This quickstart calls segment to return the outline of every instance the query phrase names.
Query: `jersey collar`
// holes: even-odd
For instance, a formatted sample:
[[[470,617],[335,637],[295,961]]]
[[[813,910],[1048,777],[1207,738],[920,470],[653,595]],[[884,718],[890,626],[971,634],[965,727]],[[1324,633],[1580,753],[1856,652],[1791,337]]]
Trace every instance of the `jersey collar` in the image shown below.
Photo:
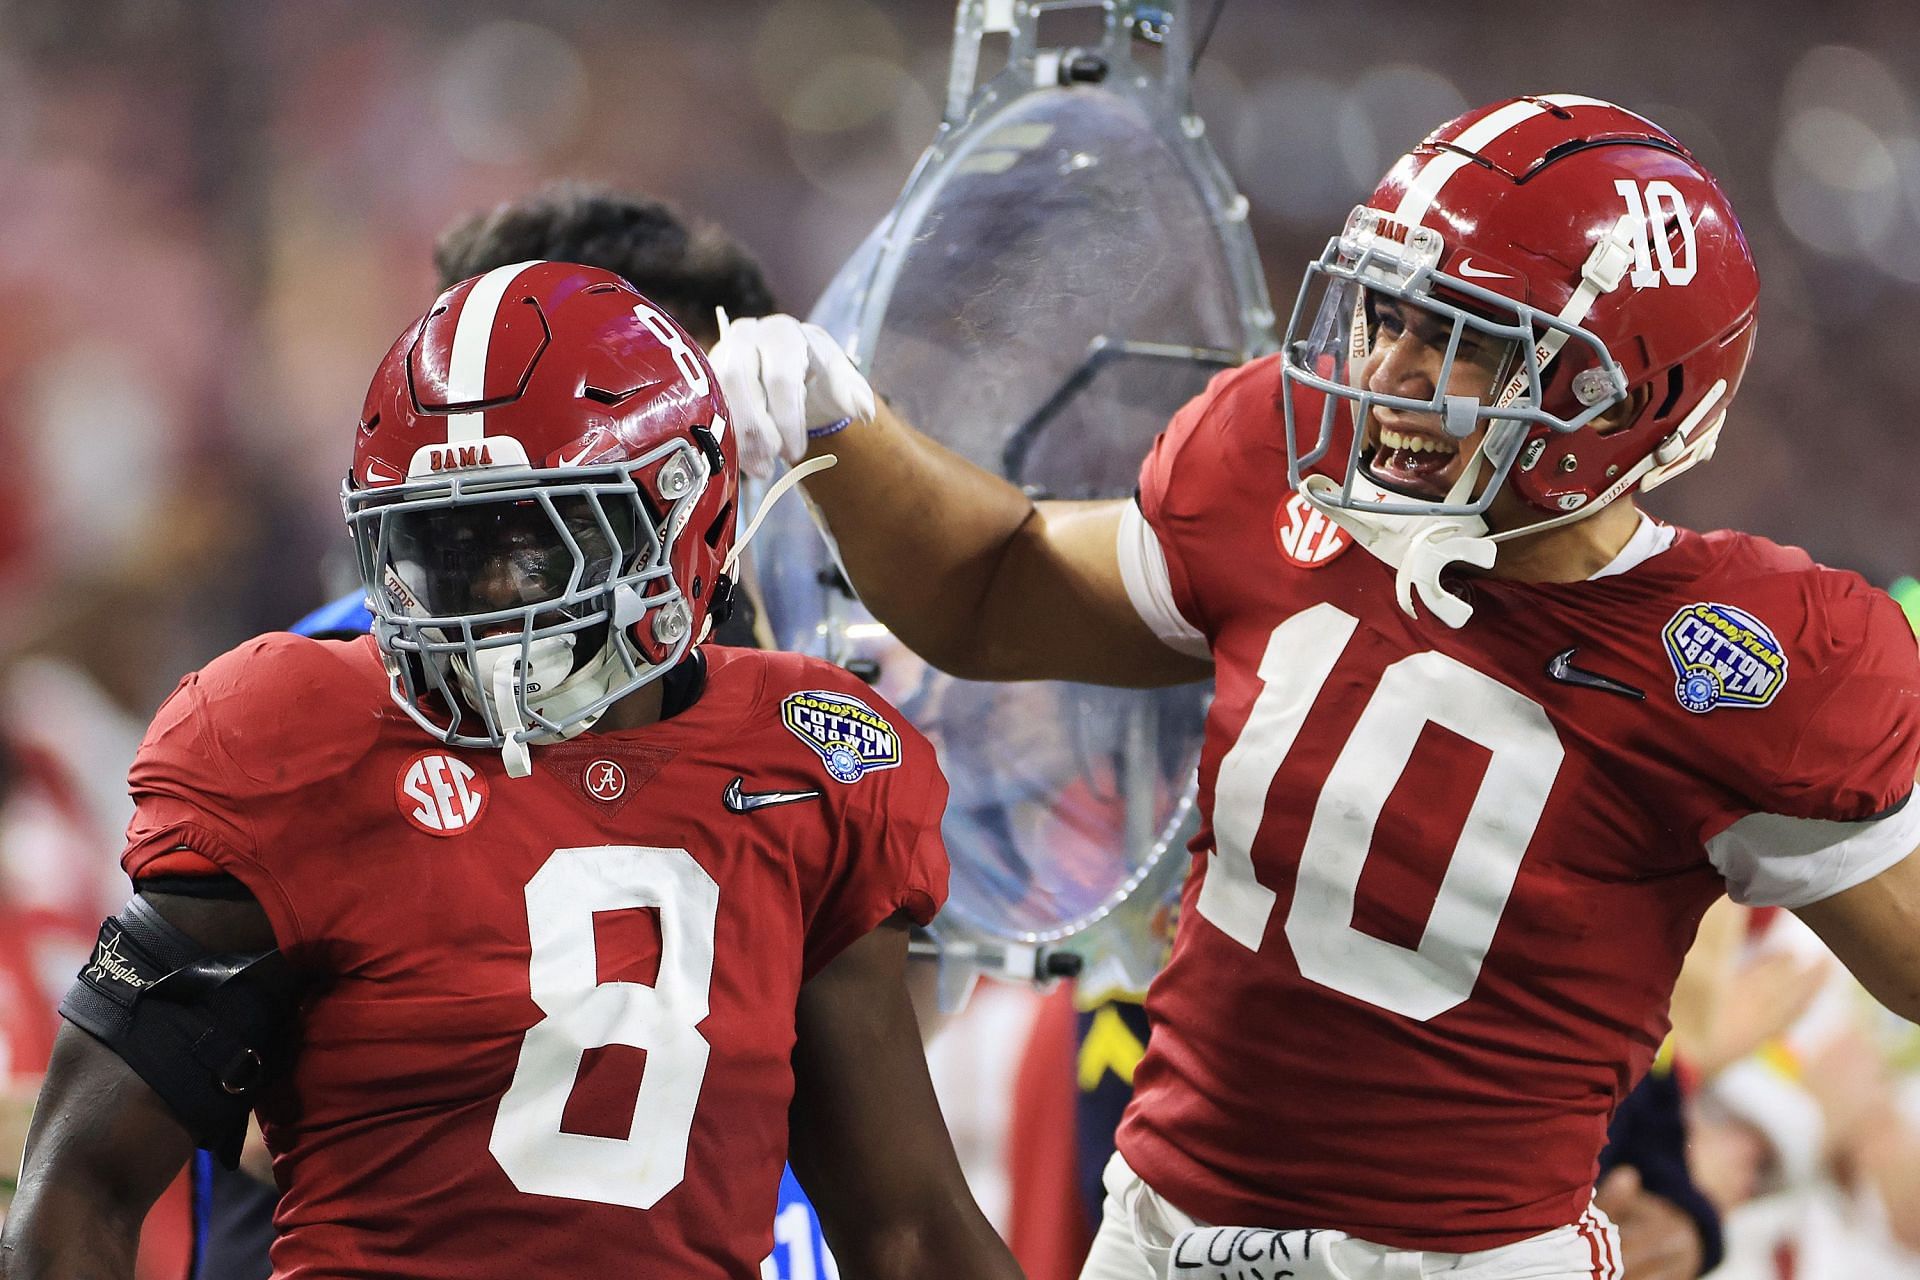
[[[1674,527],[1656,522],[1644,512],[1639,512],[1639,524],[1629,540],[1609,563],[1590,576],[1588,582],[1626,573],[1671,547],[1677,535]]]

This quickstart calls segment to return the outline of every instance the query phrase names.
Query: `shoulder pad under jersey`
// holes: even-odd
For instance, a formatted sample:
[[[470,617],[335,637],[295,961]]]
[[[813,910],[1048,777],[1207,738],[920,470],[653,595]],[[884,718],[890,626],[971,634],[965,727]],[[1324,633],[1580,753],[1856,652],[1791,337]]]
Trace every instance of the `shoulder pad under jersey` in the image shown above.
[[[271,633],[227,652],[190,678],[209,739],[241,776],[266,795],[289,791],[349,769],[372,748],[384,716],[392,707],[385,674],[370,640],[316,641],[286,633]]]
[[[1804,552],[1746,535],[1709,535],[1725,553],[1698,585],[1701,601],[1685,606],[1668,626],[1668,648],[1686,655],[1684,628],[1695,614],[1726,631],[1767,667],[1748,684],[1767,693],[1764,716],[1757,714],[1737,738],[1743,770],[1742,785],[1757,810],[1791,816],[1856,821],[1886,810],[1911,792],[1920,748],[1920,654],[1900,606],[1856,574],[1815,564]]]

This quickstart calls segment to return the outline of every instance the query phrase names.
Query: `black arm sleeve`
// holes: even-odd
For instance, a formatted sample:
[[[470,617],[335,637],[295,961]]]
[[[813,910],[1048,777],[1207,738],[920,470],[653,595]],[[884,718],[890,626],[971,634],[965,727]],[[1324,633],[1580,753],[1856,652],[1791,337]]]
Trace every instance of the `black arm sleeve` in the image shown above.
[[[197,1143],[212,1150],[229,1167],[236,1166],[254,1096],[284,1063],[299,992],[291,968],[278,950],[215,955],[164,918],[154,906],[137,896],[116,916],[104,921],[93,953],[60,1006],[61,1015],[118,1054],[174,1112]]]
[[[242,881],[229,874],[199,876],[176,875],[141,877],[135,885],[137,892],[192,898],[231,901],[250,901],[254,896]]]

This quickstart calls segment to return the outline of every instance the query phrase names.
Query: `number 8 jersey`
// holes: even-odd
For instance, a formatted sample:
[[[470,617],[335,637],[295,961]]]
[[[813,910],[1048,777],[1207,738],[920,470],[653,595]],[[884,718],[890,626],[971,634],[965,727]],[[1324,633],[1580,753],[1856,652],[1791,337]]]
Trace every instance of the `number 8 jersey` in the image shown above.
[[[641,729],[591,734],[534,750],[531,777],[507,778],[497,752],[442,747],[393,703],[373,641],[317,642],[280,634],[249,643],[187,679],[158,714],[130,776],[137,807],[123,864],[135,879],[221,870],[253,891],[289,957],[311,980],[292,1069],[260,1107],[281,1188],[275,1275],[447,1277],[601,1275],[757,1277],[768,1253],[786,1142],[799,987],[850,943],[899,911],[926,922],[945,896],[946,862],[938,831],[946,789],[926,741],[857,679],[816,659],[708,646],[706,689],[681,713]]]
[[[1920,753],[1920,660],[1899,608],[1862,580],[1755,537],[1643,525],[1620,557],[1592,580],[1561,585],[1472,580],[1473,616],[1460,631],[1398,609],[1392,572],[1289,492],[1277,357],[1223,375],[1165,431],[1143,468],[1138,504],[1121,533],[1121,560],[1140,615],[1173,645],[1213,654],[1217,685],[1199,777],[1203,819],[1172,957],[1148,999],[1153,1034],[1117,1144],[1138,1175],[1175,1206],[1205,1222],[1339,1229],[1385,1245],[1468,1253],[1572,1224],[1586,1210],[1611,1108],[1648,1066],[1665,1032],[1669,992],[1702,911],[1724,891],[1747,903],[1803,906],[1866,880],[1920,846],[1920,805],[1907,805]]]

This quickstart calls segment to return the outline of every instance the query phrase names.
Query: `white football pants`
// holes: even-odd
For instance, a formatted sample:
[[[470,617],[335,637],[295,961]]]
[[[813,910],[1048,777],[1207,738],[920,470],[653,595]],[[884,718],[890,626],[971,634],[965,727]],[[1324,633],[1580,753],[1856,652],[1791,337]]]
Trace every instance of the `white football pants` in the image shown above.
[[[1596,1206],[1576,1223],[1495,1249],[1463,1254],[1397,1249],[1346,1236],[1320,1243],[1313,1264],[1291,1264],[1298,1280],[1426,1280],[1435,1276],[1456,1280],[1619,1280],[1623,1275],[1617,1230]],[[1199,1225],[1147,1187],[1116,1152],[1102,1177],[1106,1192],[1102,1220],[1079,1280],[1167,1280],[1171,1246],[1181,1233]],[[1190,1271],[1182,1267],[1182,1275],[1211,1276],[1213,1270]]]

